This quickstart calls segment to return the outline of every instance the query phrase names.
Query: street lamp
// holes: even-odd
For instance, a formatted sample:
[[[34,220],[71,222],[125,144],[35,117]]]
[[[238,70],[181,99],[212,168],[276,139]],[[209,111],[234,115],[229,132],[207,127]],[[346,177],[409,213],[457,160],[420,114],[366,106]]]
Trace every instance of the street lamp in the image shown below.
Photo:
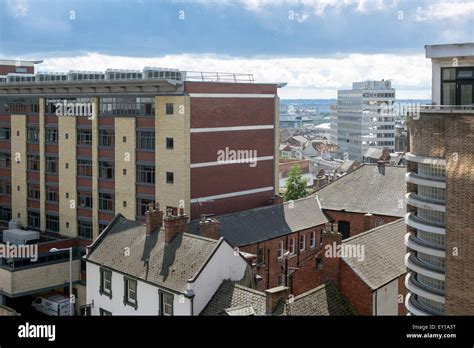
[[[52,248],[48,251],[52,252],[56,252],[69,250],[70,261],[69,264],[69,302],[70,316],[73,316],[74,314],[72,299],[73,292],[72,291],[72,267],[73,249],[74,248],[71,247],[67,248],[60,249],[56,248]]]

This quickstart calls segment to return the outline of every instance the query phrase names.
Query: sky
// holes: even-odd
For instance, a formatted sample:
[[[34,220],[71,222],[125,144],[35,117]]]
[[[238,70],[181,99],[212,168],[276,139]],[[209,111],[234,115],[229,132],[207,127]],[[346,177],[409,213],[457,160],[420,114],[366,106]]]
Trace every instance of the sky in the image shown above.
[[[424,45],[429,44],[474,42],[474,0],[243,0],[239,1],[219,0],[0,0],[0,58],[45,60],[37,67],[37,71],[104,70],[108,68],[141,69],[146,66],[154,66],[196,71],[210,71],[252,73],[257,82],[286,82],[287,86],[279,90],[279,95],[286,99],[313,99],[336,98],[338,89],[349,89],[353,81],[390,79],[399,99],[430,99],[431,72],[430,61],[425,58]]]

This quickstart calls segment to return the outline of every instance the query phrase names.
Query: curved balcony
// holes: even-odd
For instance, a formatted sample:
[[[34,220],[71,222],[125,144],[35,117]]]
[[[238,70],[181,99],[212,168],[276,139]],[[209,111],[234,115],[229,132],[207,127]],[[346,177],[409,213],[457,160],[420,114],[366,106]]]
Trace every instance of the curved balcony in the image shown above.
[[[446,208],[444,204],[436,203],[433,201],[426,198],[422,197],[417,194],[413,193],[407,193],[406,196],[407,200],[407,204],[417,207],[425,209],[433,210],[442,212],[446,212]]]
[[[422,231],[439,234],[445,235],[446,231],[444,227],[430,223],[422,219],[418,218],[414,212],[410,212],[405,215],[405,223],[409,226],[413,228],[422,230]]]
[[[438,257],[445,258],[445,251],[438,248],[431,246],[426,243],[415,237],[410,233],[405,234],[405,245],[409,248],[416,251],[430,255]]]
[[[414,254],[410,252],[408,252],[405,257],[405,264],[408,269],[412,271],[423,275],[429,277],[439,280],[445,281],[445,276],[443,272],[436,270],[428,265],[424,264],[416,258]]]
[[[441,188],[445,189],[446,188],[446,184],[445,180],[428,177],[419,175],[414,172],[409,172],[405,174],[405,181],[413,184],[431,187],[437,188]]]
[[[439,312],[431,310],[427,308],[418,302],[416,298],[412,294],[408,293],[405,299],[405,306],[410,313],[411,314],[417,316],[423,316],[444,315],[444,313]]]
[[[446,165],[446,161],[444,158],[430,157],[417,155],[410,153],[406,153],[405,156],[406,160],[408,161],[425,164],[440,165]]]
[[[430,290],[425,286],[416,280],[412,273],[407,273],[405,280],[405,285],[408,290],[413,293],[420,296],[430,300],[435,301],[439,303],[445,303],[445,299],[443,295]]]

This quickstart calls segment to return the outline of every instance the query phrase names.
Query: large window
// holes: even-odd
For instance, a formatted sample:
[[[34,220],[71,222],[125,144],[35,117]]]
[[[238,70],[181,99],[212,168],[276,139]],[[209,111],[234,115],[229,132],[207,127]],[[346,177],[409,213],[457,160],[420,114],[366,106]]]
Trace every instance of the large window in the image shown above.
[[[137,182],[140,183],[154,184],[155,182],[155,166],[151,164],[147,165],[143,164],[139,164],[138,166],[137,164]]]
[[[4,126],[0,127],[0,140],[9,140],[11,137],[11,131],[10,127],[7,127]]]
[[[160,291],[160,315],[165,316],[172,316],[173,314],[173,302],[174,298],[173,294],[165,292]]]
[[[7,222],[9,222],[12,218],[12,214],[11,209],[10,207],[0,206],[0,221]]]
[[[40,128],[31,126],[27,128],[27,141],[31,143],[38,143],[39,139],[39,129]]]
[[[35,230],[40,229],[40,212],[36,211],[32,211],[28,210],[28,228],[33,229]]]
[[[289,241],[289,251],[290,255],[294,255],[296,251],[295,248],[295,238],[290,238]]]
[[[92,130],[90,129],[78,129],[77,132],[77,145],[91,145],[92,143]]]
[[[109,193],[99,192],[99,210],[113,212],[114,210],[114,195]]]
[[[474,67],[460,67],[458,68],[453,67],[449,68],[442,68],[441,73],[442,82],[441,83],[441,105],[472,105],[474,100]]]
[[[78,159],[77,162],[77,175],[80,176],[87,177],[91,177],[92,175],[92,161],[90,160]]]
[[[92,193],[89,191],[85,191],[79,190],[78,193],[78,197],[79,207],[84,208],[92,208]]]
[[[28,189],[28,193],[27,194],[29,199],[39,200],[40,198],[40,188],[39,184],[28,183],[27,185]]]
[[[114,147],[114,130],[112,129],[100,129],[99,132],[99,146],[109,148]]]
[[[0,112],[3,113],[39,113],[39,98],[2,98],[0,101]]]
[[[155,102],[153,97],[114,97],[110,98],[100,98],[100,115],[136,115],[153,116],[155,113]]]
[[[58,141],[58,132],[57,128],[46,128],[46,133],[45,131],[46,137],[46,143],[51,144],[56,144]]]
[[[126,277],[124,277],[124,303],[130,305],[134,306],[136,309],[137,305],[137,281]]]
[[[137,216],[140,217],[145,216],[146,211],[148,210],[148,207],[150,203],[154,203],[154,200],[152,199],[141,198],[137,198],[137,206],[136,204],[137,210]]]
[[[40,169],[40,156],[31,154],[32,155],[28,155],[27,160],[27,169],[31,171],[39,171]]]
[[[59,231],[59,216],[56,215],[46,214],[46,230],[50,232],[53,232],[58,233]]]
[[[11,183],[9,180],[5,179],[0,179],[0,194],[4,196],[10,196],[11,194]]]
[[[99,178],[102,179],[114,179],[114,163],[110,161],[99,161]]]
[[[58,186],[52,185],[46,185],[46,201],[49,203],[58,203],[59,201],[59,193]]]
[[[0,168],[10,168],[11,166],[11,154],[9,153],[4,152],[0,152]]]
[[[93,231],[92,222],[90,221],[78,220],[78,236],[82,238],[88,239],[92,239]]]
[[[46,167],[46,173],[51,174],[56,174],[58,171],[58,160],[57,156],[46,155],[45,159]]]
[[[137,138],[136,142],[137,144],[137,149],[154,150],[155,148],[155,132],[153,131],[137,131]]]
[[[430,164],[419,163],[418,166],[418,175],[426,176],[430,177],[439,178],[445,178],[446,176],[446,166],[442,165]]]

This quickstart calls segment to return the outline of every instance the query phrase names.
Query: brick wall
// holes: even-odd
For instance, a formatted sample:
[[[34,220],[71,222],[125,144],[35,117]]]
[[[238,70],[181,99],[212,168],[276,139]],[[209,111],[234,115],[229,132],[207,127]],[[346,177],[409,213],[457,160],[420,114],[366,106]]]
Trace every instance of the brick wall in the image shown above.
[[[309,160],[294,161],[281,159],[279,165],[279,172],[281,173],[282,177],[286,177],[288,176],[288,172],[290,171],[292,167],[296,165],[299,166],[303,173],[309,173],[310,169]]]
[[[349,301],[356,310],[359,315],[373,315],[373,293],[369,286],[360,279],[344,261],[341,261],[339,267],[339,289],[341,292]]]

